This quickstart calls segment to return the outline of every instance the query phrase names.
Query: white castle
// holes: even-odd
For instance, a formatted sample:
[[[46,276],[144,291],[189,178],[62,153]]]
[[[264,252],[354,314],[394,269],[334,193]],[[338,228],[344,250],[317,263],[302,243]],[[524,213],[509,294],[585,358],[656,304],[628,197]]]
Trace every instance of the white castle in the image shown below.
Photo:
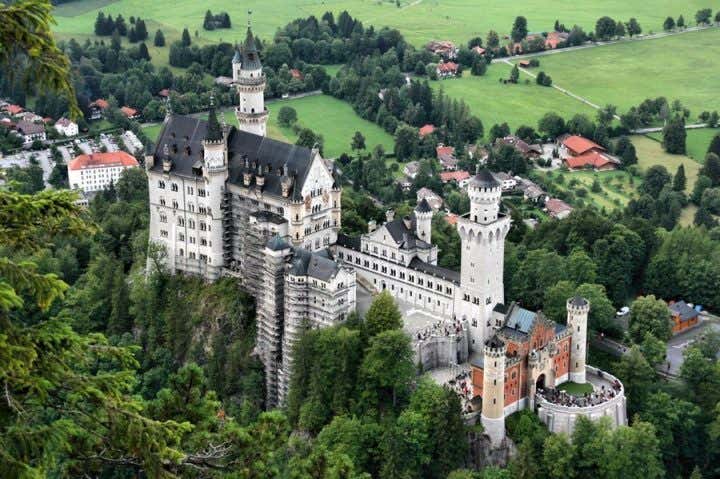
[[[175,115],[167,116],[154,151],[145,156],[150,195],[150,240],[166,248],[166,265],[172,273],[198,275],[211,281],[223,276],[233,277],[257,299],[257,351],[265,367],[268,406],[282,405],[287,394],[293,361],[293,348],[303,330],[341,324],[356,307],[356,281],[375,291],[388,290],[396,299],[456,326],[452,340],[442,346],[444,354],[429,353],[431,367],[467,361],[471,351],[482,353],[486,341],[505,325],[497,306],[504,304],[503,272],[504,242],[510,228],[510,218],[500,212],[501,186],[487,169],[480,171],[469,181],[470,211],[456,223],[463,244],[460,273],[437,265],[438,249],[431,241],[432,208],[423,199],[409,217],[397,218],[389,211],[386,223],[377,228],[372,221],[368,233],[356,239],[341,234],[341,188],[334,162],[323,159],[318,151],[266,138],[268,112],[264,104],[265,78],[250,27],[245,41],[233,59],[233,78],[240,102],[235,109],[238,127],[227,127],[211,109],[208,121]],[[415,351],[423,362],[424,354],[420,347]]]

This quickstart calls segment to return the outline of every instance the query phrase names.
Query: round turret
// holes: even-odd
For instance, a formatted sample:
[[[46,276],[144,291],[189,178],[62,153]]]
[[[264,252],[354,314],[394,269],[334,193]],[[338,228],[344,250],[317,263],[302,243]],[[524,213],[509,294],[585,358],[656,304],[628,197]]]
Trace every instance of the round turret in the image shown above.
[[[502,192],[501,185],[495,178],[489,170],[483,168],[471,179],[468,185],[468,194],[470,201],[470,219],[475,222],[486,224],[491,223],[497,220],[499,212],[500,200]]]
[[[431,243],[431,227],[433,211],[426,198],[423,198],[418,204],[414,210],[416,231],[416,236],[423,241],[429,244]]]
[[[571,345],[569,371],[569,380],[578,383],[586,383],[587,328],[588,316],[590,309],[590,304],[588,300],[579,296],[575,296],[567,301],[567,323],[568,327],[571,331]]]
[[[504,404],[506,344],[496,335],[494,335],[484,343],[483,374],[482,407],[481,420],[486,433],[495,447],[505,438],[504,416]]]

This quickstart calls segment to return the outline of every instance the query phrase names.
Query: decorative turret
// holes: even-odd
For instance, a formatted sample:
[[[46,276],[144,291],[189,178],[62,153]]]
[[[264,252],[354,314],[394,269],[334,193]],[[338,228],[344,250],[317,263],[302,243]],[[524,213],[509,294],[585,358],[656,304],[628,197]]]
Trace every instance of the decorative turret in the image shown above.
[[[167,143],[165,143],[163,147],[162,167],[164,173],[168,173],[171,171],[172,167],[172,161]]]
[[[426,198],[423,198],[417,205],[414,211],[416,221],[415,228],[417,237],[423,241],[429,244],[431,243],[431,226],[433,211]]]
[[[240,50],[233,59],[233,78],[239,98],[239,105],[236,109],[236,114],[239,129],[265,137],[268,114],[264,104],[265,76],[262,71],[262,66],[256,42],[249,25],[248,27],[246,37]]]
[[[486,433],[489,437],[493,446],[499,445],[505,437],[504,414],[504,387],[506,352],[506,344],[496,335],[494,335],[484,343],[482,406],[481,420]]]
[[[569,377],[570,381],[582,384],[586,382],[586,354],[587,332],[587,324],[590,307],[589,301],[579,296],[575,296],[567,301],[567,324],[572,333],[571,342]]]
[[[501,193],[501,185],[487,168],[483,168],[478,170],[477,174],[470,180],[468,187],[468,193],[470,200],[470,220],[483,224],[488,224],[497,220],[499,212]]]
[[[224,131],[219,122],[211,99],[211,108],[209,114],[206,134],[203,140],[205,171],[209,172],[212,171],[227,170],[227,148]]]

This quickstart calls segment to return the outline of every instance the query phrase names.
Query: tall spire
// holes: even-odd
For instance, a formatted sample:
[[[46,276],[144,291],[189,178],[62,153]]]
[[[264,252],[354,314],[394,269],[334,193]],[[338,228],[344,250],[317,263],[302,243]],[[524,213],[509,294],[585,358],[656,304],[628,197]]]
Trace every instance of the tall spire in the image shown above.
[[[205,141],[219,141],[223,139],[223,131],[218,120],[215,109],[214,104],[214,97],[215,96],[211,95],[210,100],[210,110],[208,120],[208,124],[207,131],[205,137]]]

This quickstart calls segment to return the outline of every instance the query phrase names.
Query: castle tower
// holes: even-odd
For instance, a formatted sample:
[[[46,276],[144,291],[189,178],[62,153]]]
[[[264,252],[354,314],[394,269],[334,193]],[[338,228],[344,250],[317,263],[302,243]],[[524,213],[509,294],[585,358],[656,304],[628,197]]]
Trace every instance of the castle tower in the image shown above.
[[[568,328],[572,330],[569,375],[569,381],[579,383],[586,383],[586,359],[587,327],[588,315],[590,308],[589,302],[585,299],[579,296],[575,296],[567,301],[567,310],[568,314],[567,321]]]
[[[455,295],[454,313],[456,318],[468,322],[471,340],[471,348],[478,349],[492,334],[492,328],[496,326],[490,320],[494,306],[504,302],[503,270],[504,266],[504,241],[510,227],[510,217],[500,213],[501,185],[486,168],[479,171],[471,180],[468,187],[470,202],[470,213],[459,218],[457,224],[458,231],[461,239],[461,263],[460,294]]]
[[[197,205],[199,212],[201,207],[205,208],[206,213],[198,213],[204,218],[198,218],[198,223],[202,222],[209,226],[203,235],[207,240],[209,250],[207,266],[217,269],[224,265],[222,212],[225,192],[225,186],[228,176],[228,164],[227,131],[219,123],[214,109],[211,105],[208,121],[207,131],[203,143],[203,161],[202,174],[205,181],[204,193],[201,195],[198,188]]]
[[[498,446],[505,436],[504,411],[504,387],[506,352],[506,344],[494,334],[484,345],[483,379],[482,402],[481,421],[485,431],[489,437],[493,446]]]
[[[433,211],[426,199],[424,197],[418,204],[414,210],[416,221],[416,234],[418,238],[431,245],[431,226]]]
[[[255,40],[249,26],[246,38],[239,52],[237,50],[233,62],[233,79],[239,98],[239,105],[235,109],[239,129],[261,136],[266,136],[266,126],[269,114],[264,105],[264,92],[266,79],[263,73],[258,51]]]

